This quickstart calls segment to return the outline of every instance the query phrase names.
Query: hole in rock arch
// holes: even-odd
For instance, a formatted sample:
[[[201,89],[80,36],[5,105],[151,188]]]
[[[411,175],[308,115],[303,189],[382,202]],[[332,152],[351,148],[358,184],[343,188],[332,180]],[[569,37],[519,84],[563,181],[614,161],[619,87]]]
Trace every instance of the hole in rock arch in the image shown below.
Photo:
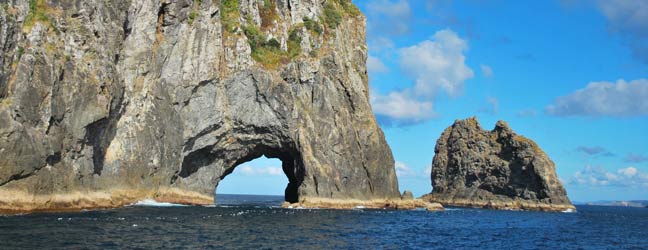
[[[268,158],[264,156],[241,164],[235,167],[233,171],[220,181],[216,189],[215,199],[216,203],[225,204],[240,202],[246,202],[241,200],[230,201],[229,199],[236,199],[236,197],[233,198],[229,195],[264,196],[280,196],[284,198],[286,188],[289,182],[288,178],[282,169],[282,161],[276,158]]]
[[[283,196],[283,200],[293,203],[299,200],[298,190],[303,180],[303,168],[297,157],[285,152],[270,152],[260,153],[256,150],[252,150],[257,152],[253,153],[234,162],[230,168],[226,170],[220,178],[215,189],[215,203],[222,204],[219,200],[219,194],[223,197],[226,195],[268,195]]]

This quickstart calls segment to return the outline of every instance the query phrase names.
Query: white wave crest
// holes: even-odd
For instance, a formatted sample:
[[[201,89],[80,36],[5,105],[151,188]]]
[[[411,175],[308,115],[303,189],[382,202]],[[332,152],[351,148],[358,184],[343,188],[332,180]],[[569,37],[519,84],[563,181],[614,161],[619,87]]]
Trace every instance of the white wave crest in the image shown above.
[[[572,209],[567,209],[563,211],[561,212],[563,213],[576,213],[576,210]]]
[[[146,200],[139,201],[131,205],[132,206],[139,206],[158,207],[179,207],[186,206],[188,205],[177,204],[173,203],[161,202],[156,201],[152,199],[144,199]]]

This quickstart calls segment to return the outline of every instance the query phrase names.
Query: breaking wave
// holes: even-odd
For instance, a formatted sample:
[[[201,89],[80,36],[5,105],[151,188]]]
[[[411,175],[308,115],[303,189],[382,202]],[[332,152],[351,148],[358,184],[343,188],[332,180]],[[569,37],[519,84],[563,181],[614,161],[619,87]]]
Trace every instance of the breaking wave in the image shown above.
[[[157,207],[180,207],[189,206],[187,205],[179,204],[163,202],[159,202],[151,199],[144,199],[146,200],[139,201],[133,204],[130,205],[133,206],[138,206]]]

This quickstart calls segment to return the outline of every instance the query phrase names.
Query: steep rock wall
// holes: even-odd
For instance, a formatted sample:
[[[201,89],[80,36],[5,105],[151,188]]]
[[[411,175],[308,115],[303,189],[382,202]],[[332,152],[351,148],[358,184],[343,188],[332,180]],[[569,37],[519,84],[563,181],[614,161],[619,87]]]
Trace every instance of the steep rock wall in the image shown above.
[[[464,120],[458,120],[450,127],[446,129],[436,143],[431,175],[433,188],[432,194],[424,195],[424,199],[452,206],[459,206],[482,207],[500,209],[518,209],[560,211],[574,208],[570,201],[564,188],[557,176],[554,163],[535,142],[518,135],[503,121],[499,121],[492,131],[483,130],[475,117]]]
[[[283,169],[290,181],[286,190],[286,199],[292,202],[308,197],[339,199],[375,199],[399,197],[392,155],[370,109],[366,65],[365,18],[348,0],[85,0],[3,0],[0,15],[0,210],[37,210],[119,206],[143,198],[194,204],[211,203],[217,184],[239,164],[264,155],[283,160]]]

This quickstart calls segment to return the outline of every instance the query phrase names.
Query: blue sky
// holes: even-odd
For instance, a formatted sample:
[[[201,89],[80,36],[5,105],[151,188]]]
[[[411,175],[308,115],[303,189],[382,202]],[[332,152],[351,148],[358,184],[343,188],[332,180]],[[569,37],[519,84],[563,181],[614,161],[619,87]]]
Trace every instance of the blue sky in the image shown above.
[[[497,120],[506,120],[516,132],[536,141],[556,163],[558,174],[573,201],[585,201],[611,199],[648,199],[648,1],[620,0],[597,1],[577,0],[525,1],[481,0],[451,1],[364,0],[355,2],[368,17],[369,68],[372,105],[394,154],[401,190],[411,190],[418,196],[432,191],[429,172],[436,141],[443,130],[457,120],[477,115],[484,129],[492,129]],[[280,167],[279,160],[263,159],[245,164],[225,179],[218,193],[231,193],[237,190],[226,182],[250,182],[252,177],[260,188],[237,193],[282,193],[287,181],[284,175],[270,169]]]

